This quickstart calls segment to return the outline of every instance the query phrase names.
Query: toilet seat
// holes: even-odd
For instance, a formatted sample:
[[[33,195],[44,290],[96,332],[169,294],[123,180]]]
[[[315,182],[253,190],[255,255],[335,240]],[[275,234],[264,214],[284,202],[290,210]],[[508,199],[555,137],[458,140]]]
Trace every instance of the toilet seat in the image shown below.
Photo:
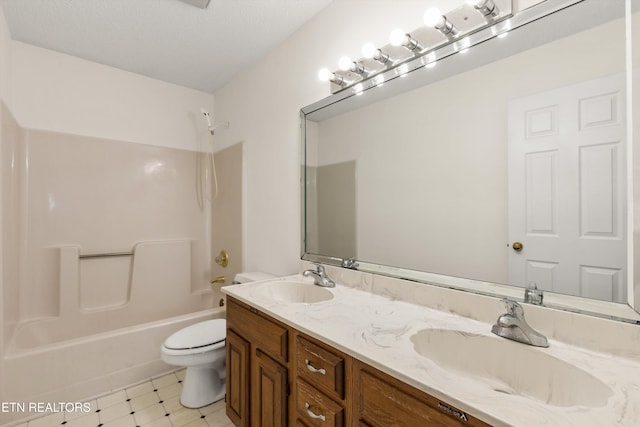
[[[214,350],[225,346],[226,336],[226,319],[214,319],[195,324],[178,331],[167,338],[163,346],[166,353],[175,355],[180,354],[184,355],[200,353]]]

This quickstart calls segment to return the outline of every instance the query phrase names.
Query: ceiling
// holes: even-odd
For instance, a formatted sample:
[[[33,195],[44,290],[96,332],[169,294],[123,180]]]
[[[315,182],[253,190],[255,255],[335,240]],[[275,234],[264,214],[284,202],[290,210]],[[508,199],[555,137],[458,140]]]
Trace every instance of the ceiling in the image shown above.
[[[53,50],[183,86],[211,93],[222,87],[239,73],[252,66],[333,0],[211,0],[206,10],[178,0],[0,0],[12,39]]]

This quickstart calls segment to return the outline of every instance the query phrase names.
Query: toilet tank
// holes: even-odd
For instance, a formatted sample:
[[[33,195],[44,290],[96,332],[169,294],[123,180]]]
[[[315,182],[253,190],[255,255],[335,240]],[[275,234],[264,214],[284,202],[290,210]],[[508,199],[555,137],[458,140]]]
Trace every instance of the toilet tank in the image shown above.
[[[243,272],[239,273],[234,277],[233,284],[239,284],[275,278],[276,276],[268,273],[262,272]]]

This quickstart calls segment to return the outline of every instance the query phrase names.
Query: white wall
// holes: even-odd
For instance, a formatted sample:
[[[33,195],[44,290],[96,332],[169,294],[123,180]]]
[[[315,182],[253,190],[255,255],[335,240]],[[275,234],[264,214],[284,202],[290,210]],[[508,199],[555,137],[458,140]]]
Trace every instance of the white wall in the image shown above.
[[[336,0],[291,37],[252,68],[215,93],[217,121],[230,121],[230,129],[221,133],[216,142],[217,146],[227,146],[242,140],[245,144],[247,155],[246,243],[245,269],[266,271],[277,274],[289,274],[298,270],[300,256],[300,134],[299,109],[329,95],[329,86],[318,81],[316,71],[325,66],[336,69],[338,57],[346,54],[358,59],[362,44],[368,41],[381,45],[385,44],[390,31],[397,27],[412,29],[420,26],[425,5],[423,1]]]
[[[193,149],[206,146],[206,124],[200,111],[203,106],[213,114],[213,95],[164,82],[53,51],[14,41],[12,45],[12,68],[13,112],[20,125],[25,128],[44,130],[176,148]]]
[[[2,8],[0,8],[0,98],[4,101],[7,106],[11,106],[10,92],[11,64],[11,39]]]

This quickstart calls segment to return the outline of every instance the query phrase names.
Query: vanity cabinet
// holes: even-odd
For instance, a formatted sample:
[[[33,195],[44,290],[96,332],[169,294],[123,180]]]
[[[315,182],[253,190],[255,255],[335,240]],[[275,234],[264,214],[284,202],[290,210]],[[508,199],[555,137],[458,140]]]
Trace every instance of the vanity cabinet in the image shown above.
[[[232,420],[236,427],[283,427],[288,425],[289,375],[289,331],[288,327],[267,316],[250,306],[229,297],[227,312],[227,359],[226,363],[227,385],[226,409],[228,417]]]
[[[384,373],[324,343],[278,321],[229,296],[227,312],[227,381],[226,412],[236,427],[277,427],[281,426],[310,427],[406,427],[427,426],[446,427],[461,426],[484,427],[488,425],[453,406]]]

